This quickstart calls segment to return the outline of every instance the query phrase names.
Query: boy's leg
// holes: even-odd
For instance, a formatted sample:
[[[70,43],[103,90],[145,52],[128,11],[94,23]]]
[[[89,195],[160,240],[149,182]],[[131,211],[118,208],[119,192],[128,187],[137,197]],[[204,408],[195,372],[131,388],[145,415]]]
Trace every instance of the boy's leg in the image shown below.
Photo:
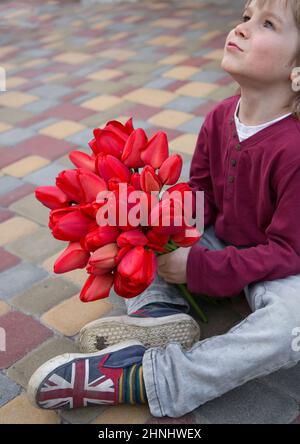
[[[165,416],[179,417],[193,410],[199,406],[253,379],[267,375],[281,368],[288,368],[296,364],[300,359],[300,350],[295,345],[295,334],[300,328],[300,275],[274,281],[268,281],[252,284],[245,288],[246,296],[253,313],[227,333],[222,335],[209,338],[197,343],[188,351],[183,351],[178,343],[170,343],[164,350],[152,348],[146,351],[143,358],[144,379],[148,401],[151,413],[157,417]]]
[[[78,342],[81,352],[94,352],[117,343],[123,340],[129,340],[136,339],[143,343],[147,348],[152,347],[162,347],[171,342],[178,342],[185,348],[189,348],[200,339],[200,329],[196,321],[190,316],[186,314],[189,310],[189,304],[186,302],[177,286],[168,283],[161,277],[157,275],[153,283],[140,295],[132,299],[125,300],[128,316],[121,316],[105,317],[88,324],[81,329]],[[205,231],[199,243],[211,249],[221,249],[226,246],[215,236],[214,227],[210,226]]]
[[[177,305],[180,310],[184,312],[189,312],[189,305],[183,297],[180,290],[174,285],[168,283],[161,277],[157,275],[152,284],[140,295],[132,299],[125,300],[128,314],[131,314],[139,310],[149,304],[158,304],[158,306],[162,303],[166,304]],[[205,246],[210,249],[215,250],[223,249],[226,245],[216,237],[214,228],[211,224],[204,232],[198,244]]]

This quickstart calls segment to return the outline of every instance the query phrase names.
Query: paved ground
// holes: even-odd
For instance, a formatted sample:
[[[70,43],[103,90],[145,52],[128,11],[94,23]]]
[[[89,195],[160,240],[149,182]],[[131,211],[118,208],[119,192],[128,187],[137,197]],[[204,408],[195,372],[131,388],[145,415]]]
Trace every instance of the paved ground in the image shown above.
[[[253,381],[207,404],[183,418],[158,420],[150,415],[148,408],[126,406],[93,408],[67,412],[50,412],[32,408],[27,401],[25,390],[30,375],[44,361],[57,354],[76,350],[76,335],[84,324],[101,316],[124,311],[123,300],[113,295],[107,300],[84,305],[78,300],[78,293],[85,279],[84,271],[75,271],[58,277],[52,273],[53,262],[65,245],[51,238],[47,225],[48,211],[34,200],[34,190],[37,185],[53,183],[56,174],[69,164],[67,152],[75,148],[86,148],[93,129],[112,119],[124,121],[133,115],[135,126],[144,128],[150,136],[161,127],[168,133],[171,149],[182,153],[184,160],[183,179],[188,177],[189,164],[199,130],[206,114],[218,101],[233,94],[237,86],[220,68],[220,61],[227,32],[238,17],[241,1],[163,1],[143,0],[135,4],[85,6],[72,2],[41,1],[0,3],[0,64],[7,71],[7,92],[0,94],[0,257],[0,326],[7,331],[7,353],[0,352],[0,423],[123,423],[244,423],[300,423],[299,409],[300,395],[300,366],[276,373],[270,377]],[[225,332],[251,312],[241,296],[216,307],[208,306],[210,323],[202,329],[203,338]]]

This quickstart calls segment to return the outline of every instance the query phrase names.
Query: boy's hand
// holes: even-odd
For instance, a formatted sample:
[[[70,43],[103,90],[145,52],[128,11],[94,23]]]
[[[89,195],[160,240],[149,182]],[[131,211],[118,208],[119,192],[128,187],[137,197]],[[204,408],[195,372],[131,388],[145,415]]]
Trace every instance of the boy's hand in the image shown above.
[[[170,253],[162,255],[157,258],[158,262],[158,274],[168,282],[175,284],[181,284],[186,283],[187,279],[186,272],[187,260],[191,247],[185,248],[180,248]]]

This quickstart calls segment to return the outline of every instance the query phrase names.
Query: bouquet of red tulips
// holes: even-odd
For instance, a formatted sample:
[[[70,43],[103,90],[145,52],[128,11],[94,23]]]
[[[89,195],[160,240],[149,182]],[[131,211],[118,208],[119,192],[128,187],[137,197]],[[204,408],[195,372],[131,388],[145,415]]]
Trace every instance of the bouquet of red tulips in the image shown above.
[[[182,167],[182,157],[177,154],[169,155],[167,134],[159,130],[149,141],[143,128],[134,129],[131,117],[124,125],[117,121],[109,121],[102,130],[98,128],[93,131],[94,137],[88,144],[92,151],[91,155],[80,151],[73,151],[68,155],[76,168],[63,171],[56,177],[56,186],[44,186],[36,188],[36,198],[50,209],[49,226],[55,239],[70,242],[54,264],[54,273],[63,273],[79,268],[85,268],[89,275],[81,291],[80,298],[84,303],[108,297],[112,286],[117,294],[125,298],[131,298],[140,294],[152,283],[157,271],[156,256],[170,252],[177,248],[190,246],[200,239],[200,234],[195,226],[186,221],[193,213],[194,202],[191,189],[187,183],[176,184],[180,176]],[[187,290],[186,285],[180,285],[184,295],[205,322],[204,315]],[[184,215],[183,198],[187,191],[192,196],[188,206],[188,216]],[[163,190],[167,185],[171,187]]]

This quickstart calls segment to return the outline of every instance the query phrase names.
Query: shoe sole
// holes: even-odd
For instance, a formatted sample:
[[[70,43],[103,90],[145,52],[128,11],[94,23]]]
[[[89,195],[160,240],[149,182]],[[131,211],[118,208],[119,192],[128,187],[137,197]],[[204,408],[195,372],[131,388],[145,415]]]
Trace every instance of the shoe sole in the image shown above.
[[[92,322],[83,327],[80,332],[78,342],[80,350],[86,352],[94,352],[115,344],[123,340],[130,340],[134,339],[140,341],[146,348],[157,347],[163,347],[172,342],[177,342],[181,344],[183,348],[188,349],[196,342],[200,340],[200,328],[197,322],[193,318],[186,314],[177,314],[158,318],[137,318],[126,316],[119,316],[103,318]]]
[[[28,385],[27,390],[27,394],[28,398],[32,405],[36,407],[41,408],[36,399],[37,393],[39,388],[43,382],[48,376],[51,373],[56,369],[74,360],[79,359],[83,359],[91,357],[100,356],[117,351],[118,351],[130,346],[143,346],[143,344],[136,340],[132,340],[130,341],[124,341],[120,343],[102,350],[101,352],[90,353],[86,354],[78,353],[66,353],[55,357],[49,360],[38,368],[33,374],[30,379]]]

